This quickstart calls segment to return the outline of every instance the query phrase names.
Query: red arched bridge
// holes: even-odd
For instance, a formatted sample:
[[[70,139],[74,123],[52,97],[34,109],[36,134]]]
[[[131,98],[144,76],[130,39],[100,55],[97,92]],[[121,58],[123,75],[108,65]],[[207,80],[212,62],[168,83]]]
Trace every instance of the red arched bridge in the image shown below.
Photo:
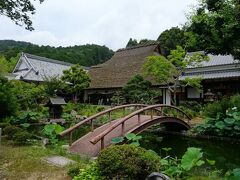
[[[162,104],[155,105],[131,104],[114,107],[110,109],[105,110],[94,115],[80,122],[60,133],[60,136],[69,136],[70,152],[73,153],[92,156],[92,157],[97,156],[100,150],[111,145],[111,140],[116,137],[123,136],[129,133],[139,133],[152,126],[156,124],[160,124],[164,123],[172,125],[176,125],[186,130],[190,128],[190,117],[180,109],[176,107]],[[88,133],[80,138],[78,136],[74,141],[74,132],[79,134],[79,128],[85,125],[91,125],[91,132]],[[107,115],[108,122],[99,127],[95,128],[96,122],[99,117]],[[119,109],[123,111],[121,118],[112,121],[112,116],[114,111],[119,111]],[[126,116],[126,114],[126,109],[131,109],[134,111]]]

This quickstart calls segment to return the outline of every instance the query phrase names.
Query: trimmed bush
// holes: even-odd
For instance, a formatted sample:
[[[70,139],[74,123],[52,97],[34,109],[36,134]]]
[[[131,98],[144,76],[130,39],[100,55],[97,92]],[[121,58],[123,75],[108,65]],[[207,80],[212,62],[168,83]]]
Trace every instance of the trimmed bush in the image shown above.
[[[100,152],[100,153],[97,160],[97,165],[102,176],[106,178],[107,179],[125,179],[138,180],[145,179],[150,173],[155,172],[159,172],[160,170],[160,157],[155,154],[140,147],[138,147],[131,145],[114,145]]]
[[[13,137],[15,133],[22,131],[22,129],[16,126],[14,126],[10,125],[10,126],[5,127],[3,130],[4,135],[7,135],[7,139],[11,140]]]
[[[12,139],[13,139],[15,145],[25,145],[29,144],[29,141],[27,141],[33,139],[33,135],[29,133],[26,131],[19,131],[14,134]]]

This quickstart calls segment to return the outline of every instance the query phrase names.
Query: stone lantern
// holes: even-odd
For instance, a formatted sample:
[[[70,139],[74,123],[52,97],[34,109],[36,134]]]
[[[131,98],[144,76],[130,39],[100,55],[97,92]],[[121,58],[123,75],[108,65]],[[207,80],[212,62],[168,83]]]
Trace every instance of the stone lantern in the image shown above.
[[[211,91],[209,88],[208,90],[204,95],[204,101],[207,102],[213,102],[215,99],[215,94],[211,92]]]

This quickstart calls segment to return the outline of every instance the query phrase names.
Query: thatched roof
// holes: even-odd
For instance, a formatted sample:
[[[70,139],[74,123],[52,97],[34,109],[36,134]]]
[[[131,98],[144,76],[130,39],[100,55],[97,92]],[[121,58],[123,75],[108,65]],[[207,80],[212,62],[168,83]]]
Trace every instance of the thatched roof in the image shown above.
[[[88,89],[103,88],[116,88],[123,87],[131,78],[132,77],[137,74],[143,74],[142,71],[142,67],[145,62],[147,57],[153,55],[159,55],[159,45],[157,44],[146,44],[148,45],[143,45],[129,48],[123,49],[118,50],[110,60],[102,64],[95,66],[91,67],[89,73],[90,73],[91,81],[90,88]]]

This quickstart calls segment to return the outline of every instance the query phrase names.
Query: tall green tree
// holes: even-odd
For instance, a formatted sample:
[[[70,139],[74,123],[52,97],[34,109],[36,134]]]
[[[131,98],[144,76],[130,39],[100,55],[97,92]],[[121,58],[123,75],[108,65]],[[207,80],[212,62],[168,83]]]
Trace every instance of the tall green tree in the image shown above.
[[[136,39],[134,39],[130,38],[126,46],[126,48],[131,47],[138,45],[138,43]]]
[[[144,64],[143,69],[145,71],[146,75],[149,75],[153,77],[158,83],[167,85],[169,90],[173,93],[174,97],[173,100],[173,104],[176,105],[176,98],[177,88],[181,86],[193,86],[199,89],[201,88],[201,79],[199,78],[188,78],[183,82],[182,83],[179,79],[182,74],[186,69],[189,66],[196,67],[201,65],[201,62],[206,61],[209,59],[204,55],[200,53],[196,53],[190,56],[185,51],[181,46],[177,46],[177,50],[171,50],[170,55],[166,58],[163,56],[151,56],[147,58],[147,62]]]
[[[218,54],[233,54],[235,58],[240,58],[240,0],[201,0],[199,6],[192,13],[187,24],[186,28],[188,32],[192,32],[191,37],[193,43],[192,46],[197,46],[203,50],[213,53]]]
[[[170,53],[170,51],[176,49],[177,46],[181,46],[184,47],[185,45],[185,39],[184,30],[183,30],[178,27],[173,27],[170,29],[166,30],[161,33],[157,40],[159,43],[161,48],[161,52],[166,58]]]
[[[159,93],[155,90],[152,89],[152,85],[150,81],[146,80],[140,75],[134,75],[129,81],[123,88],[122,90],[122,94],[125,99],[126,102],[129,103],[137,103],[150,104],[154,104],[154,103],[159,95]]]
[[[18,105],[16,97],[13,92],[11,87],[7,79],[0,75],[0,120],[5,117],[8,116],[12,115],[17,111],[19,106]]]
[[[31,31],[34,30],[33,25],[32,27],[32,22],[29,15],[30,13],[31,15],[35,14],[35,9],[31,1],[29,0],[0,0],[0,15],[3,15],[8,17],[18,25],[23,26],[25,26],[26,29]],[[41,4],[44,0],[39,0]]]
[[[63,73],[62,80],[66,82],[68,85],[68,91],[73,94],[73,100],[76,104],[77,100],[77,99],[80,94],[82,90],[88,87],[89,87],[90,82],[90,78],[88,72],[82,68],[78,65],[74,65],[68,70],[63,71]]]

